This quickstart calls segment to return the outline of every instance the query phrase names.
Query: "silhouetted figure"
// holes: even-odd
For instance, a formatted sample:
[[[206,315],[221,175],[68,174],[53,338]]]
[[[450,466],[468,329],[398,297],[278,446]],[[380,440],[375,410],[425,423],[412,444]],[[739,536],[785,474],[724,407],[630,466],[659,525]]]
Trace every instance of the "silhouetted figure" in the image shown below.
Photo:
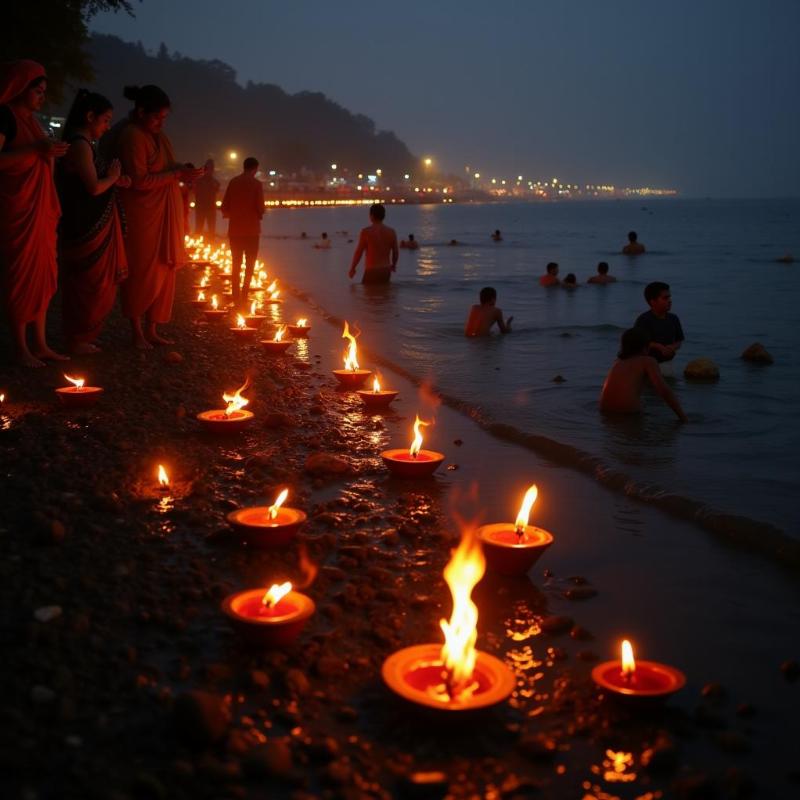
[[[591,284],[606,284],[616,282],[617,279],[609,274],[609,266],[607,262],[599,262],[597,266],[597,274],[589,278],[587,282]]]
[[[539,284],[544,287],[560,286],[560,281],[558,277],[559,265],[555,262],[549,262],[546,267],[546,273],[539,278]]]
[[[400,248],[411,249],[413,250],[418,249],[419,245],[413,233],[408,235],[408,239],[400,241]]]
[[[215,176],[215,162],[209,158],[204,164],[203,173],[195,182],[194,186],[195,204],[195,235],[206,235],[213,239],[216,235],[216,218],[217,208],[216,203],[220,185]]]
[[[650,344],[649,352],[659,363],[671,361],[675,356],[685,338],[680,321],[676,315],[670,313],[672,305],[670,289],[668,284],[661,282],[652,282],[645,287],[644,294],[645,299],[650,306],[650,310],[642,314],[636,319],[635,327],[644,329],[648,335]]]
[[[502,237],[501,233],[499,229],[498,229],[494,231],[494,232],[491,236],[492,240],[496,242],[498,242],[502,241]]]
[[[628,243],[622,248],[622,253],[628,255],[637,255],[645,253],[645,246],[638,241],[638,234],[634,231],[630,231],[628,234]]]
[[[392,272],[396,271],[396,267],[399,254],[397,238],[395,231],[384,224],[385,208],[382,204],[373,204],[369,211],[370,226],[362,229],[352,260],[348,277],[353,278],[362,255],[366,253],[364,273],[362,279],[363,284],[378,284],[389,283]]]
[[[562,283],[562,288],[569,289],[574,289],[578,288],[577,278],[574,273],[568,273],[564,279]]]
[[[510,333],[513,316],[504,321],[502,312],[496,305],[497,291],[492,287],[485,287],[480,291],[479,298],[480,303],[471,307],[465,328],[465,337],[488,336],[494,324],[497,324],[501,334]]]
[[[330,249],[331,245],[331,241],[328,236],[327,232],[323,232],[319,241],[312,246],[316,249],[321,249],[325,250]]]

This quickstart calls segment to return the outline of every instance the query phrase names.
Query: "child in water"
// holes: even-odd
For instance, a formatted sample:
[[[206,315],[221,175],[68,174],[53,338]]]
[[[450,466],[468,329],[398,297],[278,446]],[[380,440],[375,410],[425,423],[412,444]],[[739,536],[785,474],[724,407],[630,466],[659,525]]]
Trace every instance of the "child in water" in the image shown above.
[[[497,291],[491,287],[485,287],[480,292],[479,297],[480,303],[472,306],[465,327],[465,337],[488,336],[491,329],[496,322],[501,333],[505,334],[511,332],[511,324],[513,316],[504,321],[502,311],[496,305]]]

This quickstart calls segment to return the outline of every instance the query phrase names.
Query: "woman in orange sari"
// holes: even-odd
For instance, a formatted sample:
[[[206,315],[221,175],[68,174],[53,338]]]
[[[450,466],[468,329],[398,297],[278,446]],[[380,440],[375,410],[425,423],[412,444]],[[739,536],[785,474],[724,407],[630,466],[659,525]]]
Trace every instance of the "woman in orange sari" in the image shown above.
[[[134,108],[127,119],[117,125],[109,132],[107,146],[112,155],[120,159],[124,172],[132,179],[130,188],[120,192],[128,228],[126,246],[129,274],[121,289],[123,314],[131,320],[134,346],[149,350],[153,345],[172,343],[158,333],[157,325],[170,321],[174,295],[176,269],[185,261],[182,201],[179,186],[180,180],[194,180],[203,170],[187,169],[185,165],[176,162],[170,141],[161,130],[170,111],[170,99],[159,87],[149,85],[141,87],[125,87],[125,96],[134,102]]]
[[[47,308],[57,286],[56,231],[61,210],[53,179],[53,159],[64,155],[68,145],[51,141],[46,137],[34,115],[43,106],[46,89],[45,69],[36,62],[23,60],[4,64],[0,70],[0,294],[11,328],[17,360],[26,366],[41,367],[45,360],[69,360],[47,346],[45,330]],[[33,327],[33,350],[28,347],[27,330],[31,323]]]
[[[93,344],[115,302],[117,285],[127,276],[127,261],[124,244],[122,219],[115,187],[124,188],[130,186],[130,178],[121,175],[120,162],[116,160],[107,165],[97,159],[94,144],[109,128],[113,109],[110,101],[101,95],[81,89],[78,93],[65,123],[64,140],[70,145],[69,150],[56,169],[56,181],[62,208],[62,215],[59,227],[59,258],[63,307],[62,323],[69,350],[77,354],[97,353],[100,349]]]

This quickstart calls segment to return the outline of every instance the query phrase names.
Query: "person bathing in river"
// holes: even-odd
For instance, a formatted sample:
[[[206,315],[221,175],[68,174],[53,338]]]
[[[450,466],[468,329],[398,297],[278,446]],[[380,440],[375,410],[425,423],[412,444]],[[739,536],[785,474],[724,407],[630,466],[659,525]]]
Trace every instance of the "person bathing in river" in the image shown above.
[[[409,249],[418,249],[419,245],[416,239],[414,233],[408,235],[408,239],[400,241],[400,248]]]
[[[554,262],[549,262],[546,267],[546,274],[541,276],[539,279],[540,286],[547,287],[557,286],[561,284],[558,275],[559,265]]]
[[[577,279],[574,273],[568,273],[565,278],[562,284],[561,283],[562,288],[573,290],[579,287]]]
[[[492,235],[491,236],[491,237],[493,241],[498,242],[502,241],[502,237],[500,229],[496,229]]]
[[[685,338],[679,318],[670,312],[672,306],[670,288],[668,284],[657,281],[649,284],[645,287],[644,294],[645,299],[650,307],[649,311],[642,313],[635,321],[635,327],[644,329],[647,333],[650,342],[649,349],[650,354],[660,363],[672,361]]]
[[[628,243],[622,248],[622,253],[626,255],[637,255],[645,253],[645,246],[638,241],[638,234],[634,231],[630,231],[628,234]]]
[[[603,261],[598,263],[597,268],[597,274],[589,278],[587,282],[591,284],[606,284],[616,282],[617,279],[609,274],[609,267],[608,263]]]
[[[351,279],[355,276],[357,267],[362,256],[366,253],[365,266],[362,283],[367,284],[382,284],[389,283],[392,272],[395,272],[399,254],[396,232],[384,224],[385,208],[382,204],[374,204],[370,207],[369,214],[371,225],[362,229],[352,260],[348,275]]]
[[[504,320],[502,312],[496,305],[497,291],[491,287],[485,287],[480,292],[479,297],[480,303],[472,306],[465,327],[465,337],[488,336],[495,322],[501,333],[505,334],[511,332],[511,324],[513,317]]]
[[[640,396],[646,380],[650,382],[656,392],[674,412],[682,423],[688,420],[676,396],[665,383],[655,359],[647,353],[651,341],[644,328],[634,327],[622,333],[620,350],[617,359],[609,371],[602,388],[600,399],[600,410],[604,413],[619,413],[628,414],[641,412]]]

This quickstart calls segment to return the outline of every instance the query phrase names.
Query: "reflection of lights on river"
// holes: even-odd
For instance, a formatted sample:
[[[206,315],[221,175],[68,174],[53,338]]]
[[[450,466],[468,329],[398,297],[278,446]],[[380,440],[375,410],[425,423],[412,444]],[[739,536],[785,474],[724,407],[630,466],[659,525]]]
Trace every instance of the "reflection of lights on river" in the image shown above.
[[[306,338],[294,338],[295,350],[295,357],[303,361],[309,361],[309,340]]]
[[[281,308],[283,307],[278,304],[267,304],[268,315],[269,321],[275,324],[282,324],[283,322]]]

